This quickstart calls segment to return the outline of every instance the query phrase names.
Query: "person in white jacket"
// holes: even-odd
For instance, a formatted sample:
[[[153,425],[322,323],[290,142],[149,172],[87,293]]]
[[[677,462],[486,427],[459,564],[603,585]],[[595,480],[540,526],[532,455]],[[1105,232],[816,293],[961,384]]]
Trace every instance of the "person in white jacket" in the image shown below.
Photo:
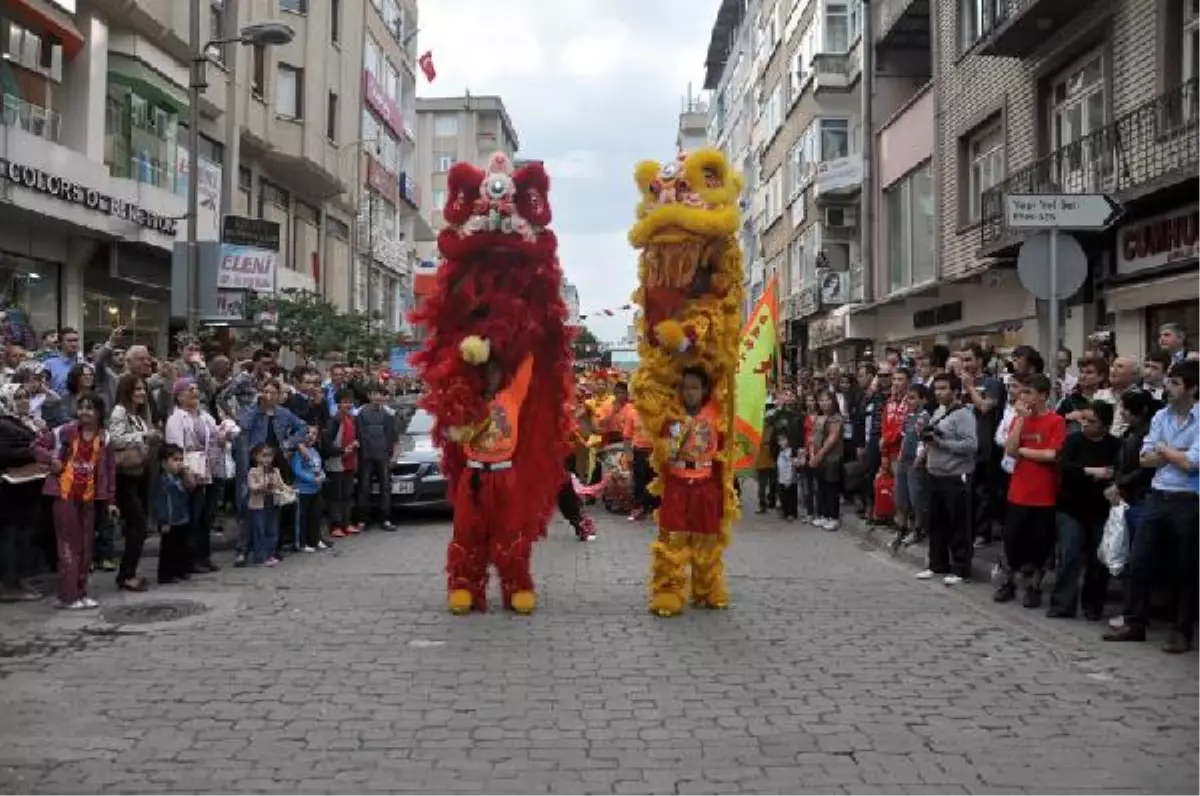
[[[226,432],[201,405],[200,391],[194,380],[181,377],[175,381],[172,390],[177,406],[166,422],[165,438],[167,443],[179,446],[184,451],[185,481],[189,488],[189,511],[188,554],[191,573],[199,574],[218,571],[218,567],[211,561],[211,530],[214,522],[220,486],[213,483],[213,477],[219,464],[223,469]]]

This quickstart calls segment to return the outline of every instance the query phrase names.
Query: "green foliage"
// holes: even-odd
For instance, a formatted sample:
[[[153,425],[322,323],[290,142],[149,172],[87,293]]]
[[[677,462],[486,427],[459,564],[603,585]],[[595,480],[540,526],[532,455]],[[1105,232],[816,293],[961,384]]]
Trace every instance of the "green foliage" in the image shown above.
[[[300,354],[318,359],[338,354],[351,361],[366,360],[386,360],[395,340],[395,334],[384,327],[379,313],[342,312],[320,294],[310,290],[287,289],[274,294],[248,294],[245,304],[248,318],[263,312],[274,312],[278,318],[273,331],[256,328],[249,334],[252,340],[259,343],[273,338]]]
[[[600,342],[596,336],[585,326],[581,326],[576,328],[576,333],[572,343],[573,352],[576,359],[583,359],[597,356],[600,349]]]

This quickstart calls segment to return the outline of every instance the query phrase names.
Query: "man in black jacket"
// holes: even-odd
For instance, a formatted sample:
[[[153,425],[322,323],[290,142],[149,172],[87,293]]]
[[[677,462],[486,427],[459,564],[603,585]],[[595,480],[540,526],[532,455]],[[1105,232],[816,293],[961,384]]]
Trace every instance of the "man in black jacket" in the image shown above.
[[[863,429],[863,444],[859,452],[859,463],[864,468],[860,494],[862,503],[860,515],[865,517],[869,525],[881,524],[874,518],[874,482],[881,464],[881,436],[884,408],[892,387],[892,366],[885,361],[877,369],[871,363],[864,363],[859,369],[860,383],[865,375],[873,373],[862,396],[861,412]]]

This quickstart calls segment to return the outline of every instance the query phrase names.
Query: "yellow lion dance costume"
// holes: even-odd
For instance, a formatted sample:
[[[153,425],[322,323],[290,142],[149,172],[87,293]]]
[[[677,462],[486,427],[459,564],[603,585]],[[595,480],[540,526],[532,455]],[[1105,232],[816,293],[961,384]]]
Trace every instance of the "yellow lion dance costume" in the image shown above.
[[[713,465],[724,499],[718,534],[690,533],[687,528],[664,527],[661,512],[656,514],[660,532],[651,549],[650,611],[662,617],[680,614],[689,596],[696,607],[727,608],[729,601],[722,558],[741,508],[734,487],[734,389],[743,302],[743,259],[736,238],[740,223],[738,202],[743,182],[718,149],[703,148],[664,164],[647,160],[636,165],[635,180],[641,196],[636,221],[628,237],[639,252],[639,286],[632,300],[643,308],[638,325],[640,365],[632,380],[635,405],[646,428],[656,439],[651,458],[656,477],[650,488],[651,494],[663,495],[663,474],[672,454],[666,429],[686,418],[680,392],[683,369],[701,365],[708,376],[712,403],[717,409],[719,449]],[[691,565],[690,589],[687,568]]]

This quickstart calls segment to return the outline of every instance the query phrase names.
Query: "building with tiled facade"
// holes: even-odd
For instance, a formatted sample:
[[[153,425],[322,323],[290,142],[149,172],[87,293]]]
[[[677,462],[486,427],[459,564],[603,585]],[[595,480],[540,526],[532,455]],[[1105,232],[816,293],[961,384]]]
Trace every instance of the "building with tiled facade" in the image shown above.
[[[757,17],[766,42],[759,103],[762,178],[755,198],[767,267],[789,265],[782,303],[790,319],[787,343],[799,343],[795,363],[817,365],[864,356],[880,347],[985,342],[1002,349],[1024,342],[1052,349],[1047,307],[1022,288],[1014,267],[1024,234],[1005,227],[1004,196],[1015,193],[1107,193],[1125,205],[1125,217],[1109,231],[1075,234],[1088,256],[1089,274],[1084,287],[1064,303],[1059,340],[1078,354],[1092,330],[1111,329],[1121,352],[1138,355],[1147,351],[1160,324],[1179,321],[1194,335],[1200,330],[1197,315],[1197,65],[1200,60],[1200,11],[1195,0],[880,0],[862,5],[860,13],[870,12],[875,62],[872,98],[874,151],[869,188],[874,196],[873,255],[844,306],[825,312],[805,292],[810,271],[807,253],[783,258],[783,245],[807,252],[804,221],[789,234],[781,216],[796,206],[785,158],[804,119],[829,113],[804,109],[804,98],[787,112],[800,113],[802,122],[779,116],[775,94],[787,95],[779,49],[810,61],[783,29],[775,41],[774,26],[798,14],[829,13],[817,0],[779,0],[774,12]],[[827,223],[818,244],[828,257]],[[815,206],[811,193],[802,218]],[[844,110],[855,129],[853,106]],[[849,151],[860,151],[852,132]]]

